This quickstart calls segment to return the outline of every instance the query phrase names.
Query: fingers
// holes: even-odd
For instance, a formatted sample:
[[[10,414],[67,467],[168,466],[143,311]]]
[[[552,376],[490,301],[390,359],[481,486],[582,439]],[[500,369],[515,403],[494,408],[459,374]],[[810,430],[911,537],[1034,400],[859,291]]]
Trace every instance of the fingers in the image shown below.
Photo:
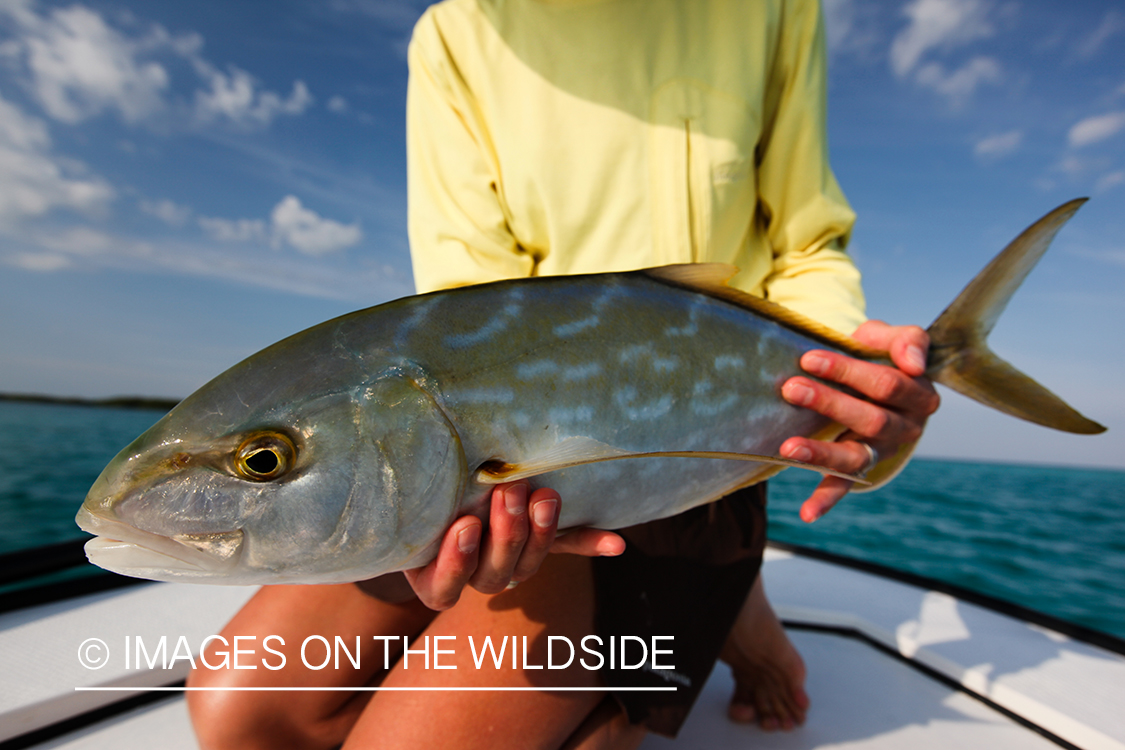
[[[624,551],[624,539],[612,532],[589,528],[577,529],[560,537],[556,536],[561,501],[557,492],[544,488],[537,489],[528,497],[528,484],[524,481],[498,487],[494,492],[490,518],[490,527],[485,539],[478,568],[468,583],[483,593],[499,593],[512,582],[523,581],[535,574],[549,553],[567,553],[585,556],[615,556]]]
[[[440,611],[448,609],[458,602],[462,590],[476,568],[482,525],[481,520],[473,516],[465,516],[454,522],[446,533],[437,557],[428,565],[421,568],[404,571],[405,576],[419,598],[428,608]]]
[[[484,534],[482,522],[474,516],[461,517],[447,531],[435,560],[421,568],[403,572],[421,601],[430,609],[445,610],[456,604],[466,584],[485,594],[500,593],[512,583],[525,580],[535,574],[548,554],[560,552],[590,556],[613,556],[621,553],[625,546],[623,539],[613,532],[594,529],[577,529],[556,541],[556,535],[561,499],[555,490],[540,488],[529,494],[529,483],[523,481],[496,486],[490,498],[489,530]]]
[[[801,365],[810,375],[847,387],[859,395],[855,396],[813,379],[801,377],[790,378],[782,387],[782,396],[792,404],[811,409],[848,428],[849,432],[840,442],[828,443],[793,437],[780,447],[781,456],[850,473],[859,473],[869,469],[870,455],[861,443],[865,443],[884,456],[892,455],[901,445],[915,442],[920,438],[928,417],[937,410],[941,401],[932,384],[924,376],[930,339],[924,330],[913,326],[890,326],[880,321],[868,321],[853,334],[854,338],[872,347],[888,351],[895,367],[856,359],[830,351],[812,350],[801,357]],[[852,483],[838,478],[825,478],[802,506],[801,516],[807,523],[820,518],[848,492]]]
[[[783,386],[782,395],[791,404],[811,409],[846,427],[874,444],[898,444],[916,441],[921,435],[926,419],[936,408],[938,400],[936,393],[929,396],[919,393],[904,407],[897,407],[893,404],[869,402],[834,389],[828,385],[797,376],[789,379]],[[884,367],[891,372],[901,374],[892,368]]]
[[[872,320],[863,324],[853,334],[853,338],[871,347],[887,351],[895,365],[909,376],[916,377],[923,375],[926,369],[926,358],[930,343],[929,335],[918,326],[892,326],[882,321]]]
[[[831,443],[796,436],[782,444],[779,451],[782,456],[852,474],[860,474],[869,469],[870,455],[861,443],[853,440]],[[837,477],[825,477],[801,507],[800,516],[804,522],[811,523],[819,519],[847,494],[854,483]]]
[[[865,436],[872,437],[881,427],[882,418],[875,415],[880,406],[890,407],[898,412],[928,416],[937,410],[940,400],[931,383],[927,379],[910,377],[897,368],[856,359],[833,352],[814,350],[802,355],[801,366],[812,375],[844,385],[867,397],[873,404],[848,396],[821,383],[800,377],[789,379],[783,388],[783,394],[790,403],[810,408],[829,416]],[[865,427],[864,419],[875,422]],[[857,425],[850,423],[847,419],[859,420]]]
[[[802,505],[800,511],[800,518],[807,523],[811,523],[822,517],[838,503],[849,491],[854,483],[835,477],[826,477],[817,487],[812,494]]]
[[[549,551],[554,538],[558,520],[559,496],[554,490],[540,489],[530,495],[527,481],[497,486],[493,491],[490,515],[490,528],[485,540],[478,566],[469,583],[480,592],[489,594],[502,592],[512,581],[524,580],[536,572]]]
[[[624,552],[626,544],[623,538],[614,532],[590,528],[579,528],[564,533],[556,538],[551,548],[551,553],[564,553],[575,554],[588,557],[605,556],[617,556]]]

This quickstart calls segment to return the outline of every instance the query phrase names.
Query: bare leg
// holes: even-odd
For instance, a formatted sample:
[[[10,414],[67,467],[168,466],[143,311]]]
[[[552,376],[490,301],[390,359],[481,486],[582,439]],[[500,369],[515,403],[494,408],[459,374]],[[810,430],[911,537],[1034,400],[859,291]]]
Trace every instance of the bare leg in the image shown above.
[[[763,729],[770,731],[781,729],[789,730],[804,722],[809,700],[804,689],[806,670],[803,660],[788,638],[766,597],[760,575],[745,602],[720,656],[731,667],[737,685],[728,712],[732,720],[743,723],[758,722]]]
[[[388,605],[365,594],[352,584],[328,586],[264,586],[221,632],[229,646],[213,640],[204,654],[212,665],[222,664],[221,650],[233,654],[235,636],[254,638],[241,641],[240,649],[255,649],[255,654],[241,658],[244,665],[256,665],[256,669],[208,669],[202,665],[188,677],[188,687],[256,686],[261,687],[350,687],[376,683],[383,677],[383,646],[372,635],[414,634],[422,630],[436,615],[416,601]],[[207,750],[274,748],[321,750],[341,745],[372,693],[332,692],[188,692],[187,703],[201,747]],[[339,635],[353,652],[357,635],[361,643],[360,670],[343,660],[338,669],[332,663],[320,670],[306,669],[301,658],[301,644],[308,635],[321,635],[332,641]],[[262,658],[276,666],[281,658],[263,650],[263,640],[272,634],[282,637],[284,646],[274,639],[265,645],[285,655],[285,666],[277,671],[263,667]],[[323,644],[311,643],[308,652],[309,663],[318,663],[324,654]]]
[[[633,750],[641,744],[647,732],[643,726],[630,724],[627,717],[615,700],[607,695],[568,740],[561,750]]]
[[[435,636],[456,636],[441,645],[454,653],[441,655],[442,664],[456,669],[426,669],[423,655],[410,654],[393,668],[382,684],[386,687],[598,687],[599,673],[583,668],[577,658],[568,669],[523,669],[525,637],[528,648],[526,658],[529,665],[547,665],[548,636],[564,636],[576,645],[593,630],[593,585],[589,560],[569,555],[550,555],[535,576],[511,590],[491,597],[466,588],[457,606],[439,615],[420,637],[412,640],[410,651],[425,647],[424,636],[430,636],[431,656]],[[448,747],[475,748],[513,747],[554,749],[563,746],[605,697],[602,691],[555,692],[538,690],[502,692],[380,692],[369,702],[343,748],[347,750],[366,748]],[[490,636],[496,649],[508,637],[505,655],[499,666],[487,655],[478,670],[469,641],[471,635],[479,657],[485,636]],[[510,660],[513,639],[520,649],[515,669]],[[565,661],[565,653],[555,649],[555,662]]]

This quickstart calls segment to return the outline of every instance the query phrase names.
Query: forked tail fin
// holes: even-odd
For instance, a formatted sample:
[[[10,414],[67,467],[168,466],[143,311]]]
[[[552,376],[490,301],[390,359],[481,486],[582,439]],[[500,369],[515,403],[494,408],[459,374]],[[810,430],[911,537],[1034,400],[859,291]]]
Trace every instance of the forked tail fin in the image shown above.
[[[970,398],[1016,417],[1058,430],[1083,434],[1102,433],[1106,428],[1084,417],[1051,392],[997,356],[988,348],[987,337],[1013,294],[1045,252],[1056,234],[1087,199],[1083,198],[1071,201],[1053,210],[1028,228],[1013,241],[978,274],[927,330],[932,340],[926,373],[930,378]]]

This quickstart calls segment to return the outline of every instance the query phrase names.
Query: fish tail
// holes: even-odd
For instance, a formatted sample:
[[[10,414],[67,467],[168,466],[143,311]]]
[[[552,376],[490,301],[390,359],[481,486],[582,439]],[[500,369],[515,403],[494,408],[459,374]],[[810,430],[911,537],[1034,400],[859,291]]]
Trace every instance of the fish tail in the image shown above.
[[[982,270],[927,330],[932,342],[926,372],[930,378],[972,399],[1013,416],[1054,429],[1081,434],[1097,434],[1105,431],[1105,427],[1083,416],[1050,391],[993,353],[987,345],[987,337],[1013,294],[1045,252],[1056,234],[1087,199],[1081,197],[1053,210],[1026,229]]]

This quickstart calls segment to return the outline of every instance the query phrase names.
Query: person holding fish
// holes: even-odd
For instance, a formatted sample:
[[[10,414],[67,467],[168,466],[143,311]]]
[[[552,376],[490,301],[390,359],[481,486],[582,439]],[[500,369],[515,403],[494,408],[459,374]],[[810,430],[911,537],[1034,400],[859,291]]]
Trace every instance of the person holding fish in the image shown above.
[[[818,0],[513,1],[447,0],[426,10],[415,30],[409,53],[408,133],[410,242],[419,293],[516,277],[583,274],[689,263],[726,263],[738,268],[729,285],[784,306],[869,347],[889,352],[893,367],[816,349],[800,358],[806,374],[779,384],[788,403],[816,411],[841,426],[825,439],[790,437],[776,444],[781,457],[883,481],[905,462],[939,400],[924,374],[929,340],[923,329],[866,320],[858,272],[844,250],[854,217],[827,164],[824,28]],[[758,574],[765,537],[764,484],[743,488],[710,505],[620,532],[580,529],[555,538],[563,496],[521,480],[495,489],[487,526],[470,514],[449,528],[437,558],[426,567],[365,584],[375,598],[353,585],[264,588],[224,631],[245,636],[284,628],[287,643],[317,632],[360,637],[367,656],[383,651],[382,635],[522,637],[538,643],[550,636],[675,635],[676,693],[611,692],[628,684],[670,684],[668,675],[617,674],[573,668],[550,672],[474,669],[465,648],[452,671],[373,669],[363,673],[294,670],[194,674],[194,685],[541,687],[527,692],[225,693],[188,694],[203,747],[342,747],[404,746],[635,747],[649,730],[674,736],[720,654],[737,677],[730,718],[788,730],[805,717],[804,666],[769,605]],[[801,518],[814,522],[844,497],[853,483],[829,475],[802,505]],[[549,692],[549,687],[605,688],[599,691]]]

